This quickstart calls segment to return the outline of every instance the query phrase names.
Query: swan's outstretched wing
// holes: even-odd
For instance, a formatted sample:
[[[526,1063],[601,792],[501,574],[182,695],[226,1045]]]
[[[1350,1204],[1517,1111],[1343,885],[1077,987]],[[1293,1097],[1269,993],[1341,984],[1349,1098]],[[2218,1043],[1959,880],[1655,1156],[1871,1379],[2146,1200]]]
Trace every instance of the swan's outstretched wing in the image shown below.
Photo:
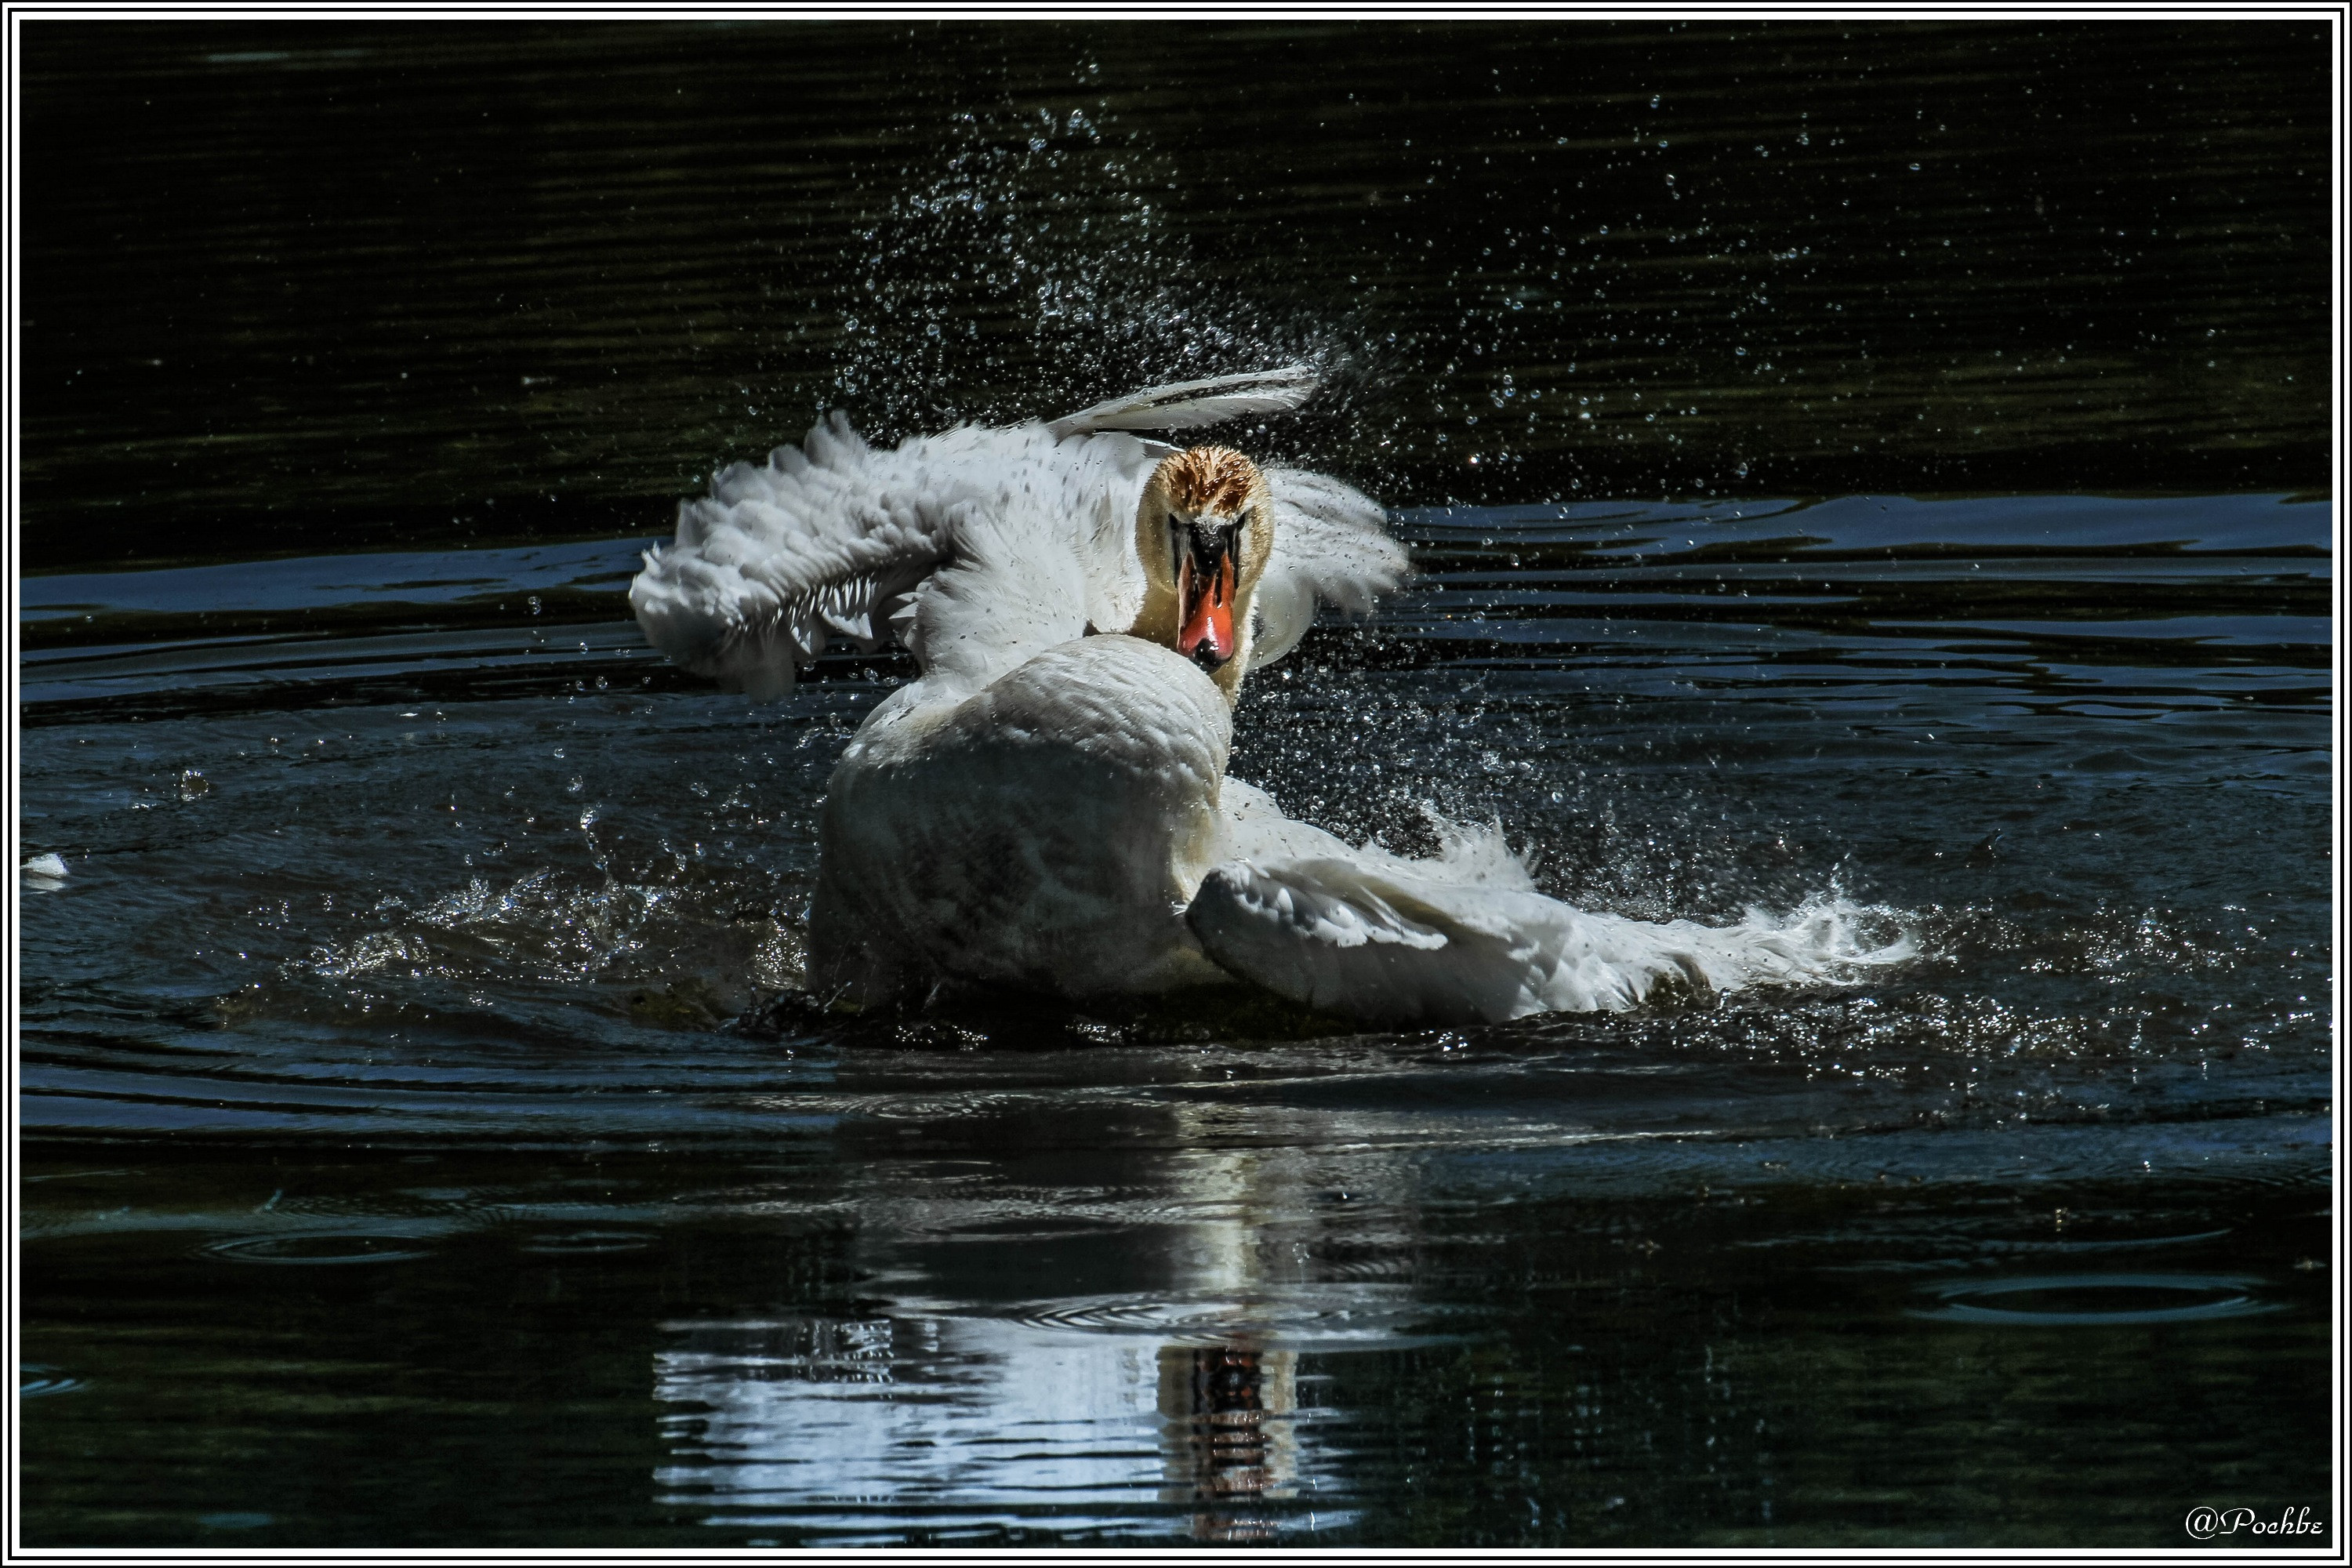
[[[1130,624],[1140,600],[1129,537],[1136,503],[1152,462],[1175,449],[1124,432],[1179,428],[1296,407],[1315,388],[1314,372],[1297,367],[1151,387],[1044,426],[962,429],[877,452],[836,412],[796,447],[778,447],[764,466],[738,463],[714,477],[709,497],[682,502],[674,543],[649,552],[629,596],[650,642],[692,670],[763,700],[790,693],[796,663],[814,659],[836,637],[868,651],[889,640],[908,647],[927,671],[941,657],[976,675],[1041,642]],[[1317,591],[1352,609],[1369,605],[1368,575],[1345,545],[1368,526],[1380,542],[1378,508],[1336,482],[1303,473],[1278,482],[1276,564],[1268,571],[1289,644],[1303,631]],[[957,616],[948,601],[979,591],[935,595],[942,566],[988,554],[1003,557],[986,604]],[[1279,540],[1286,523],[1295,531],[1288,556]]]
[[[1212,958],[1229,971],[1316,1008],[1369,1019],[1451,1024],[1497,1022],[1546,1011],[1619,1011],[1632,1007],[1664,983],[1676,982],[1701,992],[1840,979],[1914,955],[1908,939],[1870,949],[1855,940],[1859,910],[1836,902],[1808,906],[1781,920],[1755,910],[1738,925],[1715,929],[1685,921],[1656,923],[1583,911],[1530,890],[1472,886],[1374,867],[1352,857],[1264,864],[1232,862],[1211,870],[1188,910],[1188,921]]]
[[[796,663],[814,659],[837,638],[867,652],[888,641],[907,647],[926,672],[942,661],[974,673],[1003,661],[998,656],[1081,635],[1087,624],[1126,626],[1141,592],[1129,541],[1136,501],[1153,459],[1142,442],[1118,432],[1059,442],[1036,423],[1003,430],[970,426],[877,451],[835,413],[796,447],[778,447],[765,465],[737,464],[714,477],[709,496],[682,503],[674,543],[649,552],[629,595],[648,640],[692,670],[762,700],[790,692]],[[949,567],[989,568],[987,583],[953,582]],[[954,615],[950,601],[971,602],[970,614]]]
[[[630,591],[631,605],[650,642],[691,670],[758,698],[781,697],[792,689],[794,660],[814,658],[837,634],[869,650],[891,636],[890,617],[918,584],[952,552],[957,516],[953,494],[931,492],[923,465],[877,462],[878,456],[837,412],[810,431],[801,447],[778,446],[764,467],[738,462],[713,477],[709,497],[681,502],[674,543],[650,552]]]
[[[1811,903],[1781,919],[1753,910],[1740,924],[1717,928],[1684,921],[1659,923],[1587,912],[1537,892],[1523,868],[1492,834],[1460,834],[1436,859],[1412,861],[1368,847],[1352,848],[1322,830],[1284,818],[1264,793],[1228,778],[1224,804],[1232,859],[1209,871],[1187,911],[1188,922],[1217,964],[1291,999],[1323,1010],[1370,1019],[1451,1024],[1500,1021],[1546,1011],[1620,1011],[1635,1005],[1665,982],[1707,992],[1843,978],[1914,955],[1908,937],[1873,948],[1861,940],[1865,910],[1839,900]]]
[[[1337,479],[1307,470],[1276,467],[1265,470],[1275,502],[1276,524],[1272,554],[1255,594],[1256,627],[1249,666],[1255,670],[1290,652],[1309,627],[1318,599],[1350,614],[1369,613],[1376,597],[1397,587],[1410,570],[1404,548],[1387,532],[1383,510],[1364,495]]]

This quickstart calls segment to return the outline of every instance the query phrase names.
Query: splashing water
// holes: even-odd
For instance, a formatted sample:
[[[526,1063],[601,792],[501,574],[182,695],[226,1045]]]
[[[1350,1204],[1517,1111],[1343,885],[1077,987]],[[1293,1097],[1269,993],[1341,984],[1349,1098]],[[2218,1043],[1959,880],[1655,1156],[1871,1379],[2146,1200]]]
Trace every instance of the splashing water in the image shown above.
[[[1249,302],[1247,289],[1208,279],[1184,226],[1171,222],[1163,197],[1185,184],[1185,170],[1165,148],[1121,131],[1106,100],[1081,103],[1074,96],[1056,107],[964,109],[920,130],[917,161],[866,182],[887,195],[856,232],[865,258],[838,308],[842,321],[827,401],[850,409],[867,435],[883,439],[971,422],[1001,422],[1066,412],[1128,387],[1291,363],[1333,363],[1339,341],[1316,319]]]

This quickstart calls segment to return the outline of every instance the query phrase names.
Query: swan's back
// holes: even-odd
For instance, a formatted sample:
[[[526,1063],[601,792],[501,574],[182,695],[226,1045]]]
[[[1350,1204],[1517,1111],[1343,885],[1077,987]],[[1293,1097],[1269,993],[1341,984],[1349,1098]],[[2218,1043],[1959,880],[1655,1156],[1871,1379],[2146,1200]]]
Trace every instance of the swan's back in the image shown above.
[[[810,920],[810,973],[814,987],[868,1003],[958,983],[1008,986],[1082,998],[1220,979],[1182,921],[1182,910],[1221,847],[1216,805],[1230,747],[1230,713],[1218,689],[1190,662],[1160,645],[1112,634],[1077,639],[1049,649],[961,700],[921,701],[915,688],[902,689],[862,727],[829,781],[819,830],[824,851]]]

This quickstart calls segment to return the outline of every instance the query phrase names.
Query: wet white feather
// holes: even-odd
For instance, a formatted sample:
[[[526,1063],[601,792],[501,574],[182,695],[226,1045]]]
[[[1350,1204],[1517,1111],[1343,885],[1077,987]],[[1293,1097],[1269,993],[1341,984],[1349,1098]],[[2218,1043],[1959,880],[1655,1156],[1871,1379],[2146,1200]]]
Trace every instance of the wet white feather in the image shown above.
[[[1227,780],[1230,858],[1208,871],[1188,910],[1188,920],[1208,955],[1223,968],[1315,1008],[1381,1022],[1491,1023],[1548,1011],[1624,1011],[1670,983],[1706,992],[1847,979],[1914,955],[1907,936],[1873,943],[1864,934],[1874,912],[1838,899],[1816,901],[1783,918],[1753,910],[1739,924],[1715,928],[1686,921],[1653,922],[1585,911],[1543,895],[1495,833],[1453,831],[1439,857],[1412,861],[1286,820],[1262,793]]]
[[[1320,375],[1311,365],[1297,364],[1288,367],[1164,384],[1112,399],[1052,422],[1047,428],[1057,437],[1109,430],[1162,431],[1192,428],[1235,417],[1291,411],[1303,405],[1319,385]]]
[[[714,477],[708,497],[681,503],[674,543],[649,552],[629,596],[648,640],[691,670],[760,699],[789,694],[795,668],[841,641],[867,653],[889,642],[908,647],[923,671],[939,666],[973,680],[1087,629],[1124,630],[1140,610],[1144,584],[1132,538],[1136,510],[1152,467],[1173,447],[1129,434],[1130,428],[1176,428],[1295,406],[1314,389],[1313,372],[1296,368],[1151,388],[1054,422],[1003,428],[966,427],[876,450],[837,414],[759,466],[740,462]],[[1339,481],[1301,469],[1268,470],[1277,514],[1273,554],[1258,592],[1260,633],[1253,667],[1280,657],[1305,634],[1319,600],[1359,614],[1402,579],[1407,565],[1376,504]]]

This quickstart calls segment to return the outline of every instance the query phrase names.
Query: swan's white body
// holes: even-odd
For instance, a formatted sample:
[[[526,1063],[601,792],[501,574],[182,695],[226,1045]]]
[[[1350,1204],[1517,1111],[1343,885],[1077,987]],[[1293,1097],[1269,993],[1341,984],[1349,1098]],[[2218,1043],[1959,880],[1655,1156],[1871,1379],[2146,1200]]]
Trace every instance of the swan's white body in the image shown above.
[[[1130,635],[1148,595],[1137,543],[1137,508],[1155,466],[1174,449],[1116,427],[1167,428],[1293,405],[1313,384],[1302,372],[1152,389],[1051,425],[961,429],[877,452],[836,416],[758,468],[740,464],[717,477],[709,499],[682,505],[676,545],[650,555],[630,597],[652,641],[693,668],[760,697],[789,692],[794,659],[813,658],[835,636],[869,649],[893,638],[911,651],[920,674],[868,715],[835,770],[822,813],[820,879],[810,914],[810,989],[867,1005],[974,984],[1013,986],[1082,999],[1244,979],[1325,1009],[1383,1020],[1490,1021],[1552,1009],[1626,1008],[1666,975],[1727,990],[1760,980],[1809,978],[1853,950],[1834,914],[1717,929],[1591,916],[1538,894],[1500,846],[1465,841],[1440,860],[1408,861],[1286,818],[1261,790],[1224,775],[1232,726],[1227,691],[1171,647]],[[1322,475],[1269,468],[1275,542],[1255,593],[1248,668],[1279,658],[1305,634],[1318,598],[1362,612],[1406,567],[1373,502]]]

